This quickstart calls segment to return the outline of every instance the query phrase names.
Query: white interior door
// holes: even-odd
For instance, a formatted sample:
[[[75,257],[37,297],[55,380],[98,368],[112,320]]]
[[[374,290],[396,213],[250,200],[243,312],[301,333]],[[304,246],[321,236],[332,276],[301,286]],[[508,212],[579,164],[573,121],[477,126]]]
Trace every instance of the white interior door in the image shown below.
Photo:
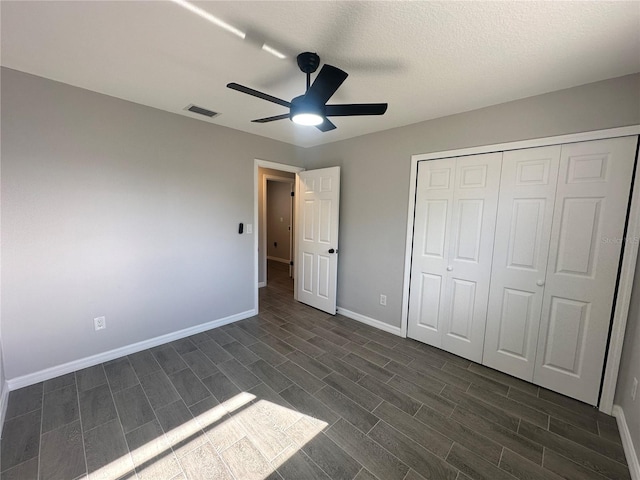
[[[561,156],[541,321],[534,373],[534,383],[594,405],[597,403],[611,317],[612,308],[636,149],[636,137],[624,137],[613,139],[562,145]]]
[[[451,242],[448,246],[449,250],[447,269],[448,276],[446,289],[448,314],[443,317],[443,333],[442,346],[445,350],[479,363],[482,361],[485,331],[497,208],[500,180],[502,152],[457,158],[456,164],[455,184],[451,225]]]
[[[420,162],[417,183],[414,244],[413,248],[409,308],[408,336],[478,362],[482,360],[493,243],[502,153],[495,153],[465,157]]]
[[[504,153],[503,159],[490,291],[483,360],[483,364],[531,382],[533,376],[546,273],[561,145],[510,151]]]
[[[333,315],[336,311],[336,300],[338,253],[339,204],[340,188],[340,166],[322,169],[305,171],[297,174],[296,231],[295,287],[297,300]]]

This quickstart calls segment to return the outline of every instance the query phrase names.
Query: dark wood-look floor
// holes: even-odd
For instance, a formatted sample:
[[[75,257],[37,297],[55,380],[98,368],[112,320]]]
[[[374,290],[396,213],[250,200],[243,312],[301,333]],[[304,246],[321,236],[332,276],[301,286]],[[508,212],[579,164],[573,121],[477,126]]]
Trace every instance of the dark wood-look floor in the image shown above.
[[[1,479],[147,478],[152,479],[376,479],[383,480],[458,479],[630,479],[615,420],[588,406],[419,343],[388,334],[338,315],[333,317],[292,301],[292,281],[285,275],[287,266],[275,264],[269,270],[269,285],[260,291],[261,314],[255,317],[11,392],[1,447]]]

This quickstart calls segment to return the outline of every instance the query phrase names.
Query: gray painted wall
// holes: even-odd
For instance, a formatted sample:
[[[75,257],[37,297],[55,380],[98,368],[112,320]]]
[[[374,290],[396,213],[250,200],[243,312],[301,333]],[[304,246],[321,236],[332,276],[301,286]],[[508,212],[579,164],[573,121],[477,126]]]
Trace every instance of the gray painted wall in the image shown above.
[[[299,149],[280,142],[149,108],[12,70],[2,69],[2,323],[5,375],[10,379],[175,331],[254,309],[254,235],[237,235],[238,222],[253,222],[254,158],[300,165]],[[94,332],[93,317],[106,315],[107,330]]]
[[[6,406],[3,402],[6,385],[5,382],[6,379],[4,367],[4,363],[2,346],[3,342],[2,341],[2,302],[1,273],[0,276],[0,422],[4,421],[2,412],[4,412]],[[2,192],[1,184],[2,174],[1,176],[2,167],[0,162],[0,232],[2,231],[1,212],[1,190]],[[2,243],[0,237],[0,273],[2,270],[2,249],[1,247]],[[2,134],[0,128],[0,147],[2,144]],[[1,75],[0,77],[0,92],[1,90]],[[0,434],[2,431],[2,425],[0,425]],[[0,105],[1,103],[1,93],[0,95]],[[1,161],[1,151],[0,153],[0,159]],[[1,118],[0,123],[1,125]]]
[[[289,227],[291,224],[291,191],[294,189],[292,184],[276,181],[267,181],[267,256],[290,261],[290,234]]]
[[[305,153],[307,169],[338,165],[342,167],[340,215],[340,259],[338,275],[338,306],[397,327],[401,324],[401,307],[411,155],[588,131],[636,124],[640,123],[640,73],[507,103],[308,149]],[[387,294],[387,307],[379,305],[379,294]],[[337,119],[341,122],[359,121],[355,119]]]
[[[1,273],[0,275],[0,422],[3,422],[4,418],[3,412],[5,412],[6,405],[3,404],[4,399],[5,389],[7,389],[2,345],[3,344],[2,339],[2,300]],[[2,231],[1,212],[1,182],[2,174],[1,176],[2,167],[0,162],[0,232]],[[0,272],[2,271],[2,243],[0,237]],[[0,147],[2,144],[2,131],[0,127]],[[0,76],[0,93],[1,91],[1,74]],[[2,425],[0,425],[0,435],[2,431]],[[1,103],[1,93],[0,95],[0,105]],[[1,161],[1,151],[0,153],[0,159]],[[1,118],[0,123],[1,125]]]
[[[633,379],[637,378],[640,382],[640,256],[636,265],[635,276],[626,331],[615,399],[615,404],[619,405],[624,411],[626,420],[634,445],[636,455],[640,460],[640,387],[636,395],[635,402],[631,398]]]
[[[4,371],[4,364],[2,348],[2,339],[0,336],[0,420],[1,422],[2,413],[5,406],[3,403],[4,398],[3,395],[7,387],[5,381],[6,379]],[[2,430],[2,426],[0,424],[0,434]]]

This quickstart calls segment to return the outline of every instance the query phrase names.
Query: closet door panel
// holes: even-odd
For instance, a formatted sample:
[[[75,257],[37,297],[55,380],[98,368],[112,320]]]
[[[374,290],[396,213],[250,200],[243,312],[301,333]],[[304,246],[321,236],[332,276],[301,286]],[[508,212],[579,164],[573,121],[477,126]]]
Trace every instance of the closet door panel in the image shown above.
[[[553,146],[505,152],[503,159],[490,292],[483,364],[529,381],[533,380],[533,375],[545,280],[561,146]]]
[[[452,258],[453,262],[471,262],[478,265],[482,236],[482,232],[485,202],[484,199],[460,199],[455,203],[456,229],[457,236],[455,247]]]
[[[536,292],[518,290],[511,288],[504,288],[503,293],[498,334],[498,353],[521,360],[527,361],[531,351],[532,326],[537,323],[535,317],[536,309],[534,304],[536,299]],[[485,358],[487,355],[487,345],[485,345]]]
[[[636,136],[563,145],[562,149],[551,239],[551,243],[534,375],[534,383],[594,405],[597,404],[620,257],[636,148]]]
[[[453,353],[480,363],[482,358],[485,330],[493,248],[502,156],[502,152],[488,154],[459,157],[456,161],[455,186],[453,194],[451,230],[452,241],[449,245],[448,260],[446,271],[450,280],[447,285],[444,298],[449,308],[447,315],[443,316],[443,327],[442,348]]]
[[[466,342],[472,341],[476,287],[476,282],[453,278],[450,284],[450,318],[447,333],[450,337],[456,338]]]
[[[450,239],[455,170],[455,159],[444,159],[419,163],[416,196],[416,207],[414,223],[414,245],[412,259],[408,332],[408,336],[434,346],[441,347],[443,316],[448,314],[449,306],[446,301],[447,283],[447,258]]]
[[[434,333],[439,331],[440,310],[441,298],[443,291],[443,277],[441,276],[422,272],[417,283],[417,287],[419,298],[418,307],[417,328],[425,328],[434,332]]]

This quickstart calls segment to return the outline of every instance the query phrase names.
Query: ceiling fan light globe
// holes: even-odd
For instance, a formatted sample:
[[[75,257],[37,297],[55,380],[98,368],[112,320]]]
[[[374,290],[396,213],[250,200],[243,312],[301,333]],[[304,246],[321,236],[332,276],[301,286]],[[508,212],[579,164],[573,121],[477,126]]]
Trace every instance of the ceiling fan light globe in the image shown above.
[[[303,113],[298,113],[292,116],[292,121],[297,124],[301,125],[310,126],[316,126],[322,124],[324,120],[324,118],[318,114],[302,112]]]

